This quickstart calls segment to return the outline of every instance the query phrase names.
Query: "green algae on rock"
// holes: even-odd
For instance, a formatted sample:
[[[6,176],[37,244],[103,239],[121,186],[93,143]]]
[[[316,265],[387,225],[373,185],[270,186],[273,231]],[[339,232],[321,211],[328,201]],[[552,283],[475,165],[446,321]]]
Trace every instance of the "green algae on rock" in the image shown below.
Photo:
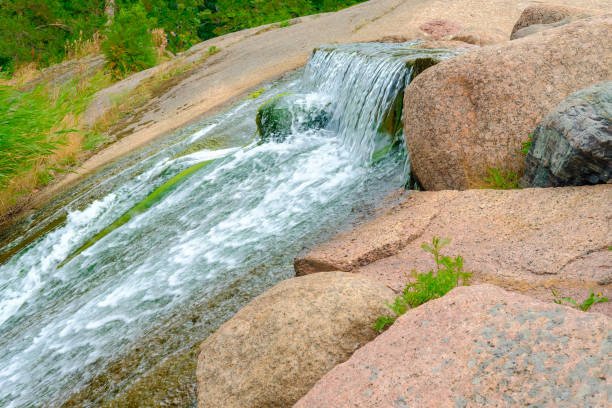
[[[149,196],[126,212],[114,222],[110,225],[106,227],[84,244],[57,267],[59,269],[74,258],[116,229],[130,221],[133,217],[146,211],[165,196],[176,188],[183,181],[197,171],[207,166],[218,159],[211,159],[199,163],[181,172],[163,184],[152,192]]]
[[[278,95],[261,105],[257,113],[256,120],[258,131],[263,142],[270,140],[280,142],[284,141],[293,129],[300,132],[312,129],[320,129],[325,127],[331,118],[330,101],[320,101],[301,94],[284,93]]]

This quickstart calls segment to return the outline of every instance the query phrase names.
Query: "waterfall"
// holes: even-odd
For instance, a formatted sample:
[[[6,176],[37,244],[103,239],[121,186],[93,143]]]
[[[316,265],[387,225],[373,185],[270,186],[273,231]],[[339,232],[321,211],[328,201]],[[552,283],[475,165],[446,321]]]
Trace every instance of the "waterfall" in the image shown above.
[[[325,45],[314,52],[306,68],[268,87],[260,96],[245,99],[226,112],[194,124],[95,175],[55,203],[33,215],[0,250],[0,330],[0,407],[57,406],[96,406],[125,397],[137,382],[166,371],[160,366],[192,349],[247,301],[279,281],[292,276],[292,259],[303,248],[315,244],[375,206],[385,195],[404,184],[402,149],[384,149],[398,140],[385,122],[397,122],[402,93],[414,70],[414,61],[423,57],[445,58],[453,54],[415,49],[413,44],[369,44]],[[252,143],[258,108],[269,99],[287,92],[302,96],[308,101],[328,101],[331,120],[323,129],[296,130],[285,142]],[[176,395],[180,387],[162,379],[152,387],[167,386]],[[182,382],[194,380],[192,370],[178,375]]]

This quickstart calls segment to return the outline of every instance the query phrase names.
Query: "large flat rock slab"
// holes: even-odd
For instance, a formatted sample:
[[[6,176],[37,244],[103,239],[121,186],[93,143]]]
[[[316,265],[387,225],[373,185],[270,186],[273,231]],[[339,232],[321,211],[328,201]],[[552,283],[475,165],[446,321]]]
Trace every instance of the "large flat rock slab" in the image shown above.
[[[376,218],[352,231],[340,235],[295,260],[296,274],[304,274],[327,270],[338,270],[358,272],[376,278],[399,292],[407,283],[406,275],[413,269],[424,272],[433,268],[432,256],[420,248],[423,242],[430,242],[433,236],[453,239],[443,252],[450,256],[462,255],[465,260],[465,269],[474,272],[474,282],[488,282],[547,300],[551,300],[551,289],[556,288],[561,294],[581,299],[585,297],[591,287],[612,295],[612,220],[610,209],[612,202],[612,185],[578,187],[512,190],[478,190],[427,192],[409,191],[402,202]],[[612,307],[610,303],[597,305],[593,309],[612,314]]]
[[[601,314],[582,312],[549,302],[545,303],[489,285],[456,288],[442,298],[425,304],[406,313],[387,331],[354,353],[351,358],[328,373],[296,404],[295,408],[352,407],[499,407],[522,406],[557,407],[610,407],[609,391],[611,386],[612,319]]]

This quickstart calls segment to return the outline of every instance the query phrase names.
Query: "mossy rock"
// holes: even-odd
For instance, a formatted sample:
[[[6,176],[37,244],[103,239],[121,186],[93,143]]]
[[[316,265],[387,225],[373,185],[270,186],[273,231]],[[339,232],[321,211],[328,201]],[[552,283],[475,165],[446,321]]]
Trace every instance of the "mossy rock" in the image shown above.
[[[413,61],[409,63],[413,68],[412,80],[421,73],[428,68],[437,64],[443,59],[435,57],[428,56],[430,57],[424,57],[418,58]]]
[[[266,102],[259,109],[256,118],[258,132],[263,142],[268,141],[282,142],[295,130],[300,132],[324,128],[328,123],[331,118],[331,103],[327,102],[315,101],[305,95],[285,93],[281,94]]]

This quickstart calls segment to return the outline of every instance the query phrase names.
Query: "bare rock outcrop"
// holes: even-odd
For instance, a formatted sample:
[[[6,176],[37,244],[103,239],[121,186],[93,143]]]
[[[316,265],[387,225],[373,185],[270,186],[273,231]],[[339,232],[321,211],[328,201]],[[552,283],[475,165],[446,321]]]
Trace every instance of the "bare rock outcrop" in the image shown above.
[[[609,79],[612,75],[612,44],[609,40],[609,34],[612,30],[612,14],[585,19],[518,40],[481,48],[442,62],[424,72],[407,87],[404,102],[404,129],[413,173],[426,190],[463,189],[484,187],[488,168],[496,168],[520,174],[524,168],[524,157],[520,154],[521,144],[550,110],[573,92]]]
[[[358,407],[503,407],[510,406],[583,407],[603,407],[609,405],[609,364],[612,351],[611,318],[597,313],[586,313],[548,302],[544,303],[522,295],[511,293],[490,285],[456,288],[445,296],[411,310],[403,316],[383,334],[356,352],[351,358],[328,373],[293,407],[297,408]]]
[[[536,128],[533,133],[532,146],[527,155],[525,175],[522,180],[523,185],[531,187],[544,187],[609,183],[612,179],[612,80],[582,90],[569,96],[549,114]]]
[[[289,407],[302,396],[328,371],[338,364],[347,360],[354,351],[376,336],[371,327],[376,318],[385,311],[384,303],[393,298],[393,292],[382,284],[366,277],[339,272],[332,272],[291,279],[282,282],[253,300],[201,344],[197,370],[199,407],[250,408]]]

